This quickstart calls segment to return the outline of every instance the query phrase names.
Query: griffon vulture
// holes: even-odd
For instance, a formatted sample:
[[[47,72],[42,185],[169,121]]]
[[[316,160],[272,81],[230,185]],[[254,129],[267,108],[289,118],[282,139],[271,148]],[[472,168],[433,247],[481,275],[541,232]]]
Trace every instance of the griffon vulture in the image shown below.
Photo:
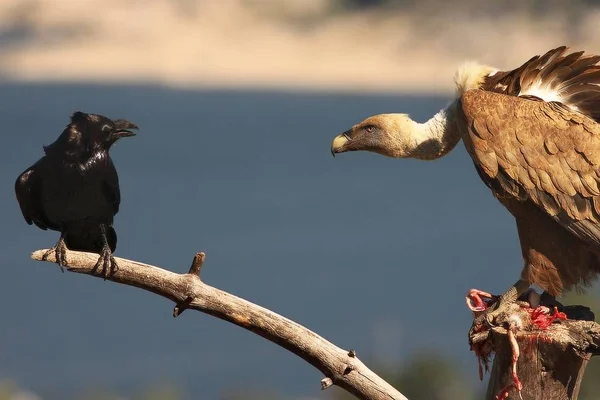
[[[520,279],[499,297],[499,301],[478,318],[480,325],[485,317],[491,324],[496,316],[532,285],[537,285],[554,297],[568,290],[589,285],[600,272],[600,77],[599,56],[577,52],[569,53],[567,47],[562,46],[532,58],[514,70],[504,71],[476,63],[465,63],[455,74],[456,96],[451,103],[425,123],[414,122],[407,114],[382,114],[369,117],[333,139],[331,150],[333,154],[361,150],[375,152],[389,157],[431,160],[443,157],[462,139],[480,177],[496,197],[515,218],[524,261]]]

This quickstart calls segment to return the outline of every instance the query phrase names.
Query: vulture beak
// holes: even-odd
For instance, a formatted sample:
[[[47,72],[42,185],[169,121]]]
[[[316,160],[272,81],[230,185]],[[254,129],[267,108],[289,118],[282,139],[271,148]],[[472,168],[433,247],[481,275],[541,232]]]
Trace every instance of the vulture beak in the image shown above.
[[[350,140],[348,133],[351,131],[347,131],[335,137],[332,142],[331,147],[331,152],[334,157],[336,153],[341,153],[345,151],[345,147]]]
[[[116,140],[120,138],[125,137],[135,136],[137,134],[133,132],[132,133],[131,129],[139,129],[137,125],[124,119],[119,119],[114,121],[115,129],[110,136]]]

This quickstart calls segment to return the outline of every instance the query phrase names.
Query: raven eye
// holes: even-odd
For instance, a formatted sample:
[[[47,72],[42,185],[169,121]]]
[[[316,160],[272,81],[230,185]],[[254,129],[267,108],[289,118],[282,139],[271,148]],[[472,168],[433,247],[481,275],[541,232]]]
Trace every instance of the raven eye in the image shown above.
[[[106,124],[102,126],[102,131],[105,131],[106,132],[111,130],[111,127],[108,125]]]
[[[375,131],[375,127],[373,125],[369,125],[365,127],[365,131],[368,133],[373,133]]]

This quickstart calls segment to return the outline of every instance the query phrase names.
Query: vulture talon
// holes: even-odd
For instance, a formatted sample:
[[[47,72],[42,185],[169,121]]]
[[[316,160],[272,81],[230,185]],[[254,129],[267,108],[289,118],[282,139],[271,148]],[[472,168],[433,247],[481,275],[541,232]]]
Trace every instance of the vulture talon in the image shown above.
[[[483,318],[490,328],[496,326],[496,319],[501,315],[507,312],[515,304],[521,305],[517,298],[528,289],[529,285],[525,280],[519,280],[493,302],[491,306],[488,303],[488,307],[475,319]],[[481,320],[477,322],[481,324]]]

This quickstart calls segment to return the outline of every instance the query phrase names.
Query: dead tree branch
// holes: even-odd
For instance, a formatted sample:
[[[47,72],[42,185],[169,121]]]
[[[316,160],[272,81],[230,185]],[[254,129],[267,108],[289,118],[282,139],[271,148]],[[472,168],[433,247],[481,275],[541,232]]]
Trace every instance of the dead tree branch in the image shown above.
[[[115,257],[119,267],[108,279],[118,283],[136,287],[152,292],[175,302],[174,318],[187,309],[193,309],[216,317],[239,326],[257,334],[297,355],[322,372],[325,376],[320,383],[323,390],[334,384],[346,390],[358,398],[366,400],[408,400],[404,396],[363,364],[357,357],[353,350],[347,351],[340,348],[303,326],[260,306],[213,287],[201,281],[200,274],[205,257],[205,253],[197,253],[187,274],[179,274],[153,266],[126,259]],[[102,278],[101,271],[95,271],[94,267],[98,258],[98,254],[67,251],[67,269],[72,272],[86,274]],[[37,250],[31,255],[32,259],[42,261],[42,256],[47,250]],[[56,262],[53,254],[46,261]]]

